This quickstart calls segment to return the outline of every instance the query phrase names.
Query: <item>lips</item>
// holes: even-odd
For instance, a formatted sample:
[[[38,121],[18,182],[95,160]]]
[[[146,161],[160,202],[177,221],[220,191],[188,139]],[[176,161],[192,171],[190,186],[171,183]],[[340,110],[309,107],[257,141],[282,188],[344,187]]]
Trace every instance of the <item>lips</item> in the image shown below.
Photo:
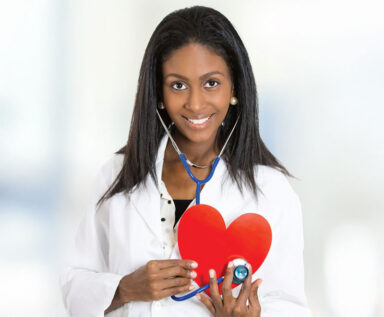
[[[201,119],[197,119],[187,118],[187,120],[195,124],[202,124],[210,119],[210,117],[214,114],[210,115]]]
[[[200,118],[201,119],[194,118],[190,118],[183,116],[184,119],[186,119],[187,124],[189,127],[196,128],[203,128],[207,126],[210,122],[210,120],[214,114],[210,114],[212,115],[205,116]]]

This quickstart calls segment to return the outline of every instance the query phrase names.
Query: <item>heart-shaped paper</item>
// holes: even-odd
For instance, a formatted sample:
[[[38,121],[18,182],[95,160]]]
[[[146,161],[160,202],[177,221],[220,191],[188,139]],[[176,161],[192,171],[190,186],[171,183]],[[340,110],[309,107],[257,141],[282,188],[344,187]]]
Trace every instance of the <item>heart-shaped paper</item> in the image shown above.
[[[200,204],[191,207],[184,213],[180,220],[178,230],[178,244],[181,258],[197,261],[199,267],[195,270],[197,274],[195,281],[200,287],[209,283],[209,269],[214,269],[218,277],[224,275],[228,262],[237,258],[242,258],[251,264],[253,273],[262,265],[270,249],[272,237],[271,227],[265,218],[259,214],[251,213],[244,214],[235,219],[227,228],[221,214],[213,207],[208,205]],[[232,289],[238,285],[232,283]],[[206,291],[209,296],[209,289]]]

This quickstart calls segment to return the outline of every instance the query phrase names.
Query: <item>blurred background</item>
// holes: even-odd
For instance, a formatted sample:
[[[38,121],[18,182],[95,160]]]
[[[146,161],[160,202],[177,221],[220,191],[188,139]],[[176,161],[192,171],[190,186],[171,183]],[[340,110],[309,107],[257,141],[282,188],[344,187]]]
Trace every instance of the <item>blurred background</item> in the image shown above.
[[[302,200],[305,241],[305,276],[307,297],[314,317],[369,317],[384,316],[384,288],[383,283],[384,251],[384,168],[383,129],[384,101],[384,25],[382,1],[362,0],[221,1],[172,1],[18,0],[0,1],[0,316],[66,316],[61,297],[58,278],[67,248],[73,241],[78,224],[89,202],[94,177],[102,164],[126,142],[137,84],[139,68],[147,43],[154,29],[165,15],[177,9],[198,4],[214,7],[228,17],[240,34],[249,52],[259,92],[261,133],[267,145],[297,178],[291,182]]]

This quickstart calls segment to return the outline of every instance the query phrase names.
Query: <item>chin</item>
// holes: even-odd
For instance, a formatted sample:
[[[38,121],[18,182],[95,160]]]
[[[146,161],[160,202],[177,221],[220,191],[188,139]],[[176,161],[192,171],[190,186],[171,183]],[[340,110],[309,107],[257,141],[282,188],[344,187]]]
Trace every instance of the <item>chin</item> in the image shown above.
[[[191,142],[196,143],[202,143],[211,142],[215,139],[217,132],[217,130],[212,131],[196,131],[190,132],[192,131],[179,130],[182,135]]]

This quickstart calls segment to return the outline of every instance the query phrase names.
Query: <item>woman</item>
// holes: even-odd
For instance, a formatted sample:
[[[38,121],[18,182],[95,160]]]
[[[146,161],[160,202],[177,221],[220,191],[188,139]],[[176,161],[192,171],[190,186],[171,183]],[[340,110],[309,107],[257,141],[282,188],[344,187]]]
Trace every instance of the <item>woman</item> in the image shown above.
[[[253,73],[245,47],[232,25],[222,14],[211,8],[197,6],[173,12],[163,19],[154,32],[147,47],[141,68],[137,93],[128,142],[102,169],[97,186],[94,204],[85,217],[79,229],[72,262],[62,277],[62,286],[66,307],[71,316],[102,316],[106,313],[112,316],[239,316],[266,317],[309,316],[303,286],[303,243],[300,202],[287,181],[288,172],[266,148],[259,134],[257,96]],[[201,295],[182,302],[174,302],[170,296],[193,289],[194,268],[199,265],[191,260],[181,260],[176,241],[178,221],[187,207],[195,204],[196,184],[188,175],[176,151],[177,146],[190,162],[192,172],[199,179],[207,178],[216,155],[223,150],[222,157],[211,180],[201,188],[201,201],[220,211],[227,225],[242,213],[251,211],[263,215],[270,223],[274,235],[269,255],[257,272],[234,290],[230,289],[233,267],[229,263],[223,284],[223,297],[219,295],[214,271],[209,271],[211,298]],[[163,120],[175,145],[166,133],[161,121]]]

